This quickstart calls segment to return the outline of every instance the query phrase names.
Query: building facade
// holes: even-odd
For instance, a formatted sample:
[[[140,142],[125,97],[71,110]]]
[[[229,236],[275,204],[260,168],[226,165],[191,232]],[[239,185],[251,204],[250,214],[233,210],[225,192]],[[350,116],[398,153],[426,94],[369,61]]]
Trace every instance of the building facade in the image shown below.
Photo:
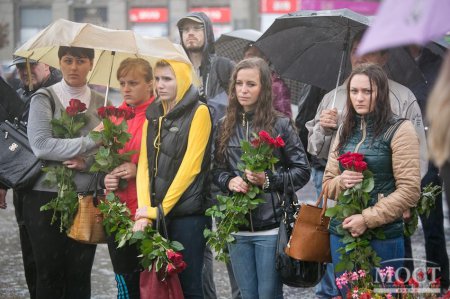
[[[176,21],[190,11],[203,11],[208,14],[214,25],[216,38],[222,33],[244,28],[250,28],[263,31],[267,29],[276,17],[302,9],[330,9],[348,7],[365,14],[373,14],[378,6],[378,0],[0,0],[0,22],[9,24],[8,39],[9,43],[0,50],[0,61],[11,60],[13,51],[52,22],[60,18],[68,19],[77,22],[86,22],[114,29],[131,29],[143,35],[154,36],[166,36],[175,42],[179,42],[179,37],[176,27]]]

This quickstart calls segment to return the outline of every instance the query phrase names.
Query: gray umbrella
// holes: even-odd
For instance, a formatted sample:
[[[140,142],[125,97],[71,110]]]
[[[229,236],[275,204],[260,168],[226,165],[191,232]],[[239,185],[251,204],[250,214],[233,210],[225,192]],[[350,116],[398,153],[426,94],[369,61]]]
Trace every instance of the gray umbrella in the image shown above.
[[[264,34],[258,40],[256,44],[270,60],[276,69],[282,76],[317,86],[326,90],[331,90],[343,82],[350,72],[351,68],[348,57],[351,40],[355,34],[369,25],[370,21],[367,17],[346,9],[337,10],[311,11],[300,11],[277,18]],[[408,86],[412,86],[416,82],[422,79],[418,68],[408,53],[403,48],[391,49],[390,58],[385,68],[391,79]]]

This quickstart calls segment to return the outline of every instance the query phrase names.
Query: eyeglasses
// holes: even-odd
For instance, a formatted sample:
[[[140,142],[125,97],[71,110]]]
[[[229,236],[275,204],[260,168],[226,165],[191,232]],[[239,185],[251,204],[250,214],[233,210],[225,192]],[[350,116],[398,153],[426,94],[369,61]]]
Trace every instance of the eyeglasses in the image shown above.
[[[203,31],[204,27],[203,25],[196,25],[192,26],[185,26],[179,29],[183,33],[187,33],[192,30],[192,31],[196,32]]]
[[[15,65],[18,70],[21,70],[26,69],[26,63],[19,63]],[[29,65],[30,63],[30,68],[36,67],[35,66],[39,63],[35,62],[30,62]]]

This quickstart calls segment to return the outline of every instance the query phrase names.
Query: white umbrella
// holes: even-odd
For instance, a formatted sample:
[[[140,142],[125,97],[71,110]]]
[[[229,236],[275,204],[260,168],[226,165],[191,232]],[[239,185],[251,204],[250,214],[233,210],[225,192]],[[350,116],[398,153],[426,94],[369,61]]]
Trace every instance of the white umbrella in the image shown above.
[[[88,83],[107,86],[107,90],[105,100],[107,99],[109,86],[119,88],[119,83],[116,78],[115,74],[121,62],[125,59],[131,57],[138,57],[148,60],[153,66],[157,60],[163,59],[179,61],[191,65],[191,62],[182,48],[174,44],[166,38],[162,37],[143,37],[130,30],[115,30],[86,23],[77,23],[62,19],[59,19],[44,29],[14,52],[14,55],[21,56],[59,68],[58,50],[60,46],[71,46],[76,47],[91,48],[95,50],[95,56],[93,69],[88,76]]]

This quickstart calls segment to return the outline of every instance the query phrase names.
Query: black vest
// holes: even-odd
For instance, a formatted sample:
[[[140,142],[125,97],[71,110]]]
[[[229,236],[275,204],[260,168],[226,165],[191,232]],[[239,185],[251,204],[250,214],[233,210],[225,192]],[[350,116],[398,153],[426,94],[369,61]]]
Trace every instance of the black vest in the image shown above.
[[[155,206],[163,201],[170,186],[178,171],[183,159],[190,159],[185,156],[190,129],[193,118],[197,110],[202,104],[199,100],[197,91],[192,85],[184,96],[168,114],[164,115],[163,107],[161,101],[157,100],[148,107],[146,114],[148,120],[147,143],[147,155],[149,168],[151,205]],[[201,166],[201,170],[192,183],[183,194],[175,206],[168,215],[172,217],[203,214],[206,207],[207,194],[209,193],[209,184],[207,181],[210,164],[210,150],[211,138],[210,136]],[[159,132],[160,137],[159,152],[155,147],[155,142]]]

